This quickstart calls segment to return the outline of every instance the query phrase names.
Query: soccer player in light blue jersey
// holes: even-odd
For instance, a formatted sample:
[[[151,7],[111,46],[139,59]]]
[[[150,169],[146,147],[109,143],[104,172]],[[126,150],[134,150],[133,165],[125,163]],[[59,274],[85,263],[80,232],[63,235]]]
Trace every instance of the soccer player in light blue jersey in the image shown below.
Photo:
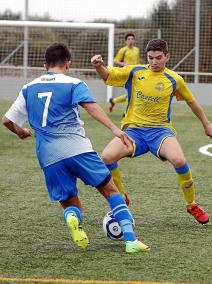
[[[77,178],[79,178],[86,184],[97,188],[100,193],[106,198],[110,206],[114,216],[122,229],[126,245],[126,253],[134,253],[144,251],[148,251],[150,248],[138,240],[132,228],[132,218],[124,199],[118,191],[107,168],[96,152],[93,149],[90,141],[86,136],[82,121],[80,120],[78,106],[82,107],[95,119],[111,130],[113,134],[119,138],[124,144],[129,145],[128,136],[115,125],[112,122],[99,105],[94,100],[85,82],[78,79],[67,76],[70,67],[71,59],[71,55],[69,50],[64,44],[56,43],[47,48],[45,55],[47,73],[34,80],[23,87],[16,100],[7,112],[3,118],[3,124],[10,130],[22,139],[32,136],[31,130],[23,127],[24,123],[28,121],[35,134],[36,148],[37,157],[44,174],[46,183],[51,201],[60,203],[64,210],[64,219],[69,229],[72,240],[78,246],[85,249],[89,243],[88,238],[85,232],[82,228],[83,215],[80,201],[78,197],[78,189],[76,185]]]

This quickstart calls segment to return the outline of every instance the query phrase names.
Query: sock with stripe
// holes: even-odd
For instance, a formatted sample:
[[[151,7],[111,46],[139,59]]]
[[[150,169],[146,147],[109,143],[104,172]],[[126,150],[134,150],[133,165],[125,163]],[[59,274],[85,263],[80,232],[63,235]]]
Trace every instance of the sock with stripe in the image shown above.
[[[118,194],[113,194],[109,197],[108,201],[112,210],[113,214],[114,217],[119,224],[122,230],[125,242],[126,241],[134,241],[136,240],[136,236],[133,230],[132,223],[132,216],[126,204],[124,199],[120,193],[116,193]]]
[[[74,206],[70,206],[66,208],[63,213],[64,218],[65,222],[66,222],[68,215],[71,214],[75,215],[78,219],[80,224],[81,223],[83,222],[83,216],[81,211],[78,207]]]

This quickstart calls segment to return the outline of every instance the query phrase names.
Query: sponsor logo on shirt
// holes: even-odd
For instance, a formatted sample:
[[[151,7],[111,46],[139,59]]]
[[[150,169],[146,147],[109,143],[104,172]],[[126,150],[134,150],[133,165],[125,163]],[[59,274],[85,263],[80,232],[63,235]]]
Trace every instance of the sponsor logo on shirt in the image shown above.
[[[160,92],[160,91],[164,91],[164,83],[162,82],[158,82],[155,87],[156,90]]]
[[[156,96],[147,96],[143,95],[141,91],[138,91],[136,95],[137,97],[137,99],[139,99],[143,101],[145,103],[150,102],[154,102],[159,103],[161,98],[162,97]]]
[[[140,76],[136,77],[139,79],[137,80],[142,80],[146,78],[142,76],[143,77],[138,77]]]
[[[41,81],[55,81],[55,80],[54,76],[53,78],[48,78],[45,77],[41,78]]]

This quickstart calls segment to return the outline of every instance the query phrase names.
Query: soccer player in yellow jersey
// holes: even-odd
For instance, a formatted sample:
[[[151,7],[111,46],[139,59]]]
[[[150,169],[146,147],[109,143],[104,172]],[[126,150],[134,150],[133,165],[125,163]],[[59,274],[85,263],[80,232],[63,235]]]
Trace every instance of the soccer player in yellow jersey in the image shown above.
[[[127,66],[123,68],[109,67],[105,67],[101,55],[97,55],[92,58],[91,62],[106,84],[126,88],[128,92],[128,105],[125,117],[122,121],[122,128],[132,139],[132,143],[126,146],[121,143],[118,138],[114,138],[106,147],[101,156],[112,172],[116,184],[121,184],[120,175],[117,163],[118,160],[124,157],[135,157],[150,152],[161,160],[168,160],[173,166],[176,172],[179,184],[183,192],[188,211],[199,223],[204,224],[209,221],[209,215],[195,202],[195,188],[190,168],[186,161],[183,151],[175,135],[175,130],[170,120],[171,106],[171,102],[174,96],[179,100],[184,100],[201,122],[207,136],[212,137],[212,125],[208,120],[200,105],[197,102],[188,88],[182,77],[165,67],[170,57],[166,41],[159,39],[154,39],[148,42],[146,49],[148,65]]]
[[[135,45],[135,36],[133,33],[129,33],[125,35],[126,46],[121,48],[116,55],[114,59],[114,62],[117,66],[122,67],[126,66],[127,65],[133,65],[140,64],[141,61],[139,48],[133,45]]]

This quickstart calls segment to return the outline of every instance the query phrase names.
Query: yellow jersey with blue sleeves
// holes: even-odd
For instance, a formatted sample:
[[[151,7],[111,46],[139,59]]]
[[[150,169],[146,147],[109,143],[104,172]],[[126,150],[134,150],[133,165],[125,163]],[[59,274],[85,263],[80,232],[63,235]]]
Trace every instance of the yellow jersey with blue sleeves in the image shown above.
[[[122,68],[114,67],[107,67],[109,75],[105,83],[108,85],[127,88],[128,94],[128,103],[125,116],[122,120],[121,125],[122,129],[129,127],[150,127],[165,126],[176,132],[171,123],[171,101],[175,95],[177,100],[184,100],[187,102],[193,102],[195,99],[190,90],[189,90],[182,77],[175,72],[167,68],[166,68],[161,72],[154,72],[149,69],[149,65],[140,65],[130,66],[130,65]]]
[[[135,47],[129,48],[126,46],[120,49],[114,59],[114,61],[119,61],[124,62],[128,65],[133,65],[140,64],[141,61],[139,48]]]

